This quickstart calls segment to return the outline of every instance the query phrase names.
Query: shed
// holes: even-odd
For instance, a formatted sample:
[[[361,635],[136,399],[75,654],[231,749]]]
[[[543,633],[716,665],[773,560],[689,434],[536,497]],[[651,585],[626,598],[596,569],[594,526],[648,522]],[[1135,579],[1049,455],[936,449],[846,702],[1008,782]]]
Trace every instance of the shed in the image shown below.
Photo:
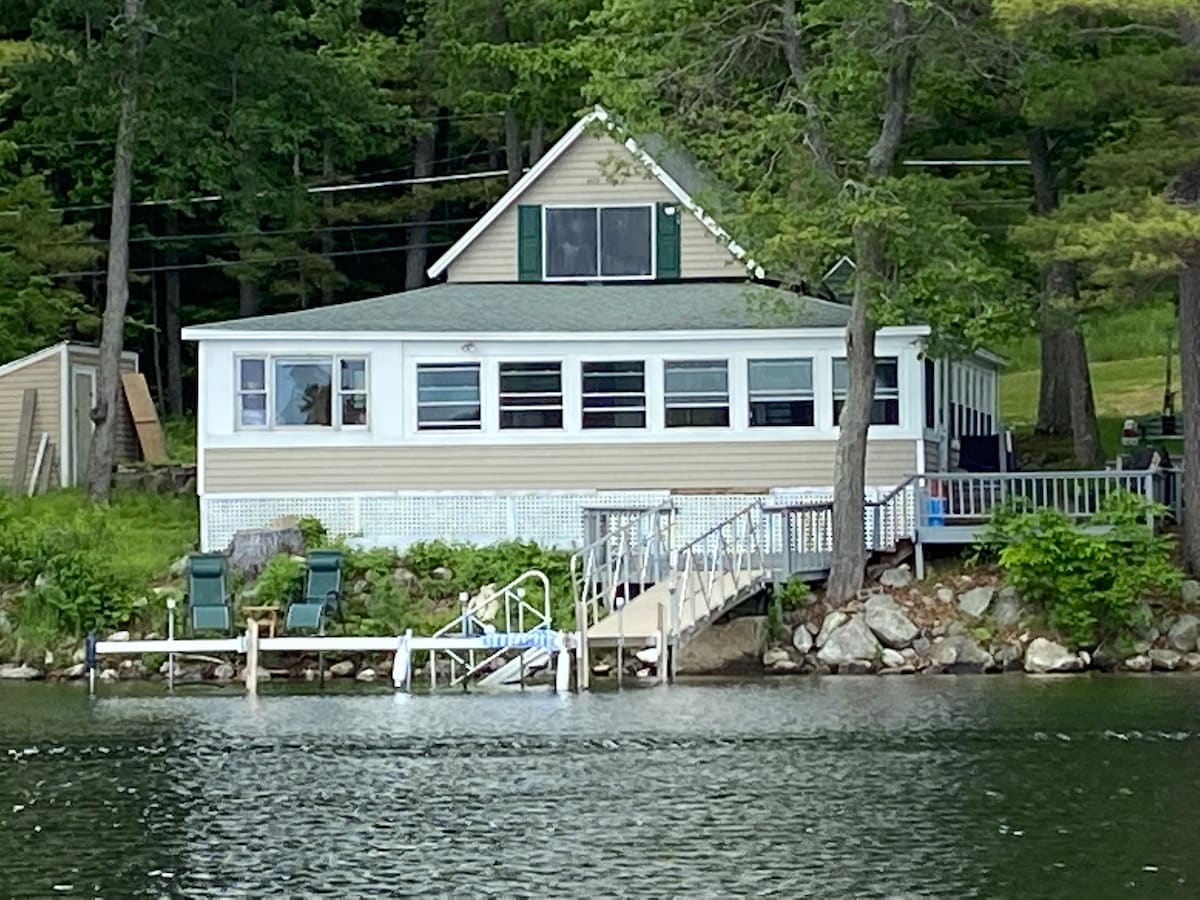
[[[93,426],[89,414],[95,400],[99,351],[97,347],[67,342],[62,342],[0,366],[0,482],[16,487],[27,485],[36,463],[42,436],[46,435],[45,464],[50,465],[49,482],[65,487],[83,483]],[[123,393],[119,391],[115,440],[116,458],[120,461],[136,461],[139,457],[139,444],[133,419]],[[32,392],[32,439],[22,448],[22,420],[27,390]],[[139,369],[137,353],[123,352],[121,372],[135,372]],[[25,452],[26,459],[22,473],[16,472],[18,455]]]

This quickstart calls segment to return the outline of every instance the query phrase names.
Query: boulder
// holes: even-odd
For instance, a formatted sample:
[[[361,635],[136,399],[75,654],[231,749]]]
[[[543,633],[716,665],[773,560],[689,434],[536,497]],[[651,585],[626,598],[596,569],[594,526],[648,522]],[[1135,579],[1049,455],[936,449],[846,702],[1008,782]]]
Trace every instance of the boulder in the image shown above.
[[[1080,657],[1058,643],[1039,637],[1030,643],[1026,651],[1024,663],[1025,671],[1031,673],[1055,673],[1081,671],[1085,666]]]
[[[886,648],[882,651],[880,659],[881,665],[888,669],[899,669],[905,665],[907,661],[905,657],[897,650],[890,648]]]
[[[996,590],[990,586],[979,586],[958,595],[958,604],[961,611],[972,618],[979,618],[985,615],[991,604]]]
[[[86,664],[82,662],[73,664],[62,673],[63,678],[74,680],[81,678],[86,674]]]
[[[791,662],[789,654],[785,649],[778,647],[773,647],[767,649],[762,656],[762,664],[764,668],[772,668],[781,663]]]
[[[959,634],[934,641],[929,656],[931,662],[945,671],[952,673],[980,673],[992,668],[994,662],[990,654],[968,635]]]
[[[1116,668],[1120,662],[1120,657],[1108,643],[1103,643],[1095,649],[1092,655],[1091,662],[1093,667],[1102,671],[1110,671]]]
[[[355,676],[356,680],[362,682],[369,682],[374,681],[378,677],[376,671],[372,668],[368,668],[361,669]]]
[[[928,656],[932,646],[929,639],[922,636],[917,636],[912,643],[912,648],[917,655]]]
[[[1005,628],[1018,626],[1021,613],[1020,598],[1015,588],[1010,586],[1001,589],[996,597],[992,610],[992,619],[998,627]]]
[[[131,636],[130,632],[126,630],[112,632],[107,638],[108,641],[113,642],[127,642],[131,640]]]
[[[304,540],[299,527],[294,524],[283,524],[277,527],[243,529],[236,531],[226,551],[231,569],[240,573],[248,579],[254,579],[261,573],[270,559],[281,554],[300,555],[304,553]]]
[[[866,602],[864,618],[867,625],[883,644],[896,649],[907,647],[920,632],[890,596],[883,594],[872,595]]]
[[[314,681],[318,679],[319,675],[318,670],[314,667],[309,666],[304,669],[302,674],[306,681]]]
[[[409,589],[416,585],[419,581],[418,576],[406,567],[399,566],[393,571],[392,580],[395,585],[402,589]]]
[[[1200,601],[1200,581],[1190,579],[1182,582],[1181,587],[1181,597],[1184,602],[1188,604],[1194,604]]]
[[[881,647],[874,634],[861,617],[857,617],[850,620],[832,632],[818,654],[818,659],[828,665],[842,667],[854,661],[874,661],[880,653]]]
[[[214,670],[213,676],[215,680],[223,682],[228,682],[233,680],[237,674],[234,666],[226,661],[217,665]]]
[[[1184,660],[1184,667],[1190,671],[1194,671],[1200,669],[1200,652],[1193,652],[1185,655]]]
[[[679,653],[678,672],[685,674],[752,674],[760,669],[762,656],[767,644],[766,616],[740,616],[727,622],[706,628],[686,643]]]
[[[1024,651],[1020,644],[1015,642],[1002,645],[993,655],[996,667],[1005,672],[1019,670],[1022,666]]]
[[[1154,669],[1165,671],[1174,671],[1182,666],[1184,661],[1184,656],[1180,651],[1169,649],[1151,649],[1148,654]]]
[[[776,674],[786,674],[799,672],[803,666],[799,663],[789,658],[777,662],[768,669],[769,673]]]
[[[834,610],[827,614],[824,619],[817,635],[815,643],[818,648],[823,648],[832,634],[838,629],[848,622],[850,617],[844,612],[840,610]]]
[[[118,674],[116,670],[111,668],[104,668],[99,675],[99,680],[103,682],[112,682],[118,680]]]
[[[441,581],[449,581],[453,579],[454,575],[453,571],[449,568],[445,566],[439,566],[433,569],[431,574],[434,579]]]
[[[946,604],[953,602],[955,594],[952,588],[941,586],[936,590],[936,599],[940,602]]]
[[[855,659],[856,660],[850,660],[838,666],[838,673],[848,675],[863,675],[870,674],[875,670],[875,665],[872,661]]]
[[[33,680],[40,679],[43,674],[41,670],[34,667],[21,664],[10,663],[0,665],[0,680]]]
[[[1133,672],[1147,672],[1151,671],[1153,664],[1149,656],[1143,654],[1139,654],[1128,658],[1123,662],[1122,666],[1126,671]]]
[[[343,660],[331,665],[328,672],[331,677],[348,677],[354,673],[356,667],[353,661],[347,660]]]
[[[169,567],[169,574],[175,578],[182,578],[186,572],[188,563],[188,556],[184,555],[175,560]]]
[[[1200,618],[1190,614],[1185,614],[1178,619],[1169,630],[1167,636],[1168,642],[1172,648],[1183,653],[1191,652],[1197,649],[1197,639],[1200,634]]]
[[[807,654],[813,645],[814,638],[807,628],[803,626],[797,626],[794,630],[792,636],[792,644],[796,651],[802,655]]]
[[[891,588],[901,588],[906,587],[912,583],[914,579],[911,570],[907,564],[885,570],[879,577],[879,585]]]

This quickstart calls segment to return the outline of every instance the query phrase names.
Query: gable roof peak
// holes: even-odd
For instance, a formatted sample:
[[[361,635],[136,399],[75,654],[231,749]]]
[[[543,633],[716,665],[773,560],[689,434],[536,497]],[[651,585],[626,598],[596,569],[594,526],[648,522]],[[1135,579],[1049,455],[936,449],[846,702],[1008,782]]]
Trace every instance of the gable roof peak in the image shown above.
[[[702,209],[681,181],[695,187],[691,173],[673,173],[650,153],[622,128],[607,109],[598,104],[591,111],[580,118],[476,223],[426,271],[430,279],[440,277],[460,255],[509,208],[596,122],[603,123],[612,138],[629,152],[715,237],[724,244],[731,254],[745,265],[750,275],[762,279],[766,274],[747,254],[746,250],[710,216]],[[659,156],[665,158],[665,144],[659,151]]]

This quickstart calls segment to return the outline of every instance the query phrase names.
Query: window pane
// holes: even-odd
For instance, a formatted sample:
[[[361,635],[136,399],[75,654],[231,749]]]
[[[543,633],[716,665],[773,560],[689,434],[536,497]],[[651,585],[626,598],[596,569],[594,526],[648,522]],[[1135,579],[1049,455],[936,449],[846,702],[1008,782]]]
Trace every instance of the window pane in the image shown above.
[[[299,426],[306,425],[331,426],[332,360],[275,360],[275,424],[282,426]]]
[[[729,413],[728,406],[712,406],[710,407],[668,407],[665,412],[665,427],[725,427],[729,425]]]
[[[342,396],[342,425],[365,425],[367,421],[367,399],[365,394],[350,394]]]
[[[499,370],[500,378],[500,413],[499,424],[502,429],[542,429],[562,427],[561,363],[540,362],[536,363],[502,363]]]
[[[605,276],[648,276],[652,274],[651,263],[651,209],[645,206],[604,208],[600,212],[601,274]]]
[[[242,390],[264,390],[266,386],[265,379],[265,359],[241,359],[239,363],[240,367],[240,379],[239,383]]]
[[[772,401],[750,401],[750,427],[784,427],[797,426],[810,427],[814,425],[814,400]]]
[[[754,393],[777,393],[812,394],[812,359],[785,359],[783,360],[749,360],[749,390]]]
[[[367,390],[366,377],[366,361],[361,359],[343,359],[340,364],[341,372],[340,386],[343,391],[363,391]]]
[[[500,428],[505,429],[558,429],[563,427],[563,415],[561,407],[553,409],[528,409],[522,410],[502,409],[500,413]]]
[[[898,360],[894,358],[878,358],[875,365],[875,383],[876,391],[891,389],[898,389]]]
[[[500,390],[502,394],[517,393],[561,393],[561,365],[557,363],[501,363],[500,368]]]
[[[479,364],[417,366],[418,428],[423,430],[438,429],[476,429],[480,427],[481,419]]]
[[[546,209],[545,217],[546,277],[581,277],[597,275],[597,221],[595,208]]]
[[[848,388],[848,374],[847,363],[845,359],[834,359],[832,371],[833,377],[833,392],[844,394]]]
[[[687,361],[666,363],[664,369],[665,397],[665,426],[670,427],[726,427],[729,423],[728,380],[726,361]]]
[[[665,390],[667,394],[726,393],[728,382],[726,362],[720,361],[712,361],[690,362],[670,362],[665,365]]]
[[[586,429],[603,428],[643,428],[646,423],[645,404],[644,363],[639,361],[582,363],[583,396],[582,427]]]
[[[266,393],[250,393],[240,395],[240,421],[242,426],[266,426],[267,420]]]

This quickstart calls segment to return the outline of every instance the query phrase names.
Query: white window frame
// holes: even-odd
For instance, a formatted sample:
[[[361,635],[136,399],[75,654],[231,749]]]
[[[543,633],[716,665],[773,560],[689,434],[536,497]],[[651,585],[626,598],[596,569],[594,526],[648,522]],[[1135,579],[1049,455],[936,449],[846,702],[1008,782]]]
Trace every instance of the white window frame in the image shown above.
[[[746,428],[751,431],[774,428],[791,429],[816,429],[818,420],[818,407],[816,395],[817,360],[812,356],[789,356],[787,357],[747,357],[746,362]],[[752,367],[756,364],[791,364],[808,362],[811,387],[806,394],[802,392],[778,390],[755,390],[752,385]],[[806,402],[812,403],[812,423],[807,425],[770,423],[755,424],[752,420],[754,402],[775,403]]]
[[[672,432],[684,430],[702,432],[732,429],[735,421],[732,394],[732,380],[730,359],[717,357],[683,358],[663,358],[662,363],[662,391],[663,427],[665,431]],[[725,425],[672,425],[668,423],[670,409],[717,409],[720,405],[712,404],[671,402],[670,397],[705,397],[714,396],[716,392],[690,392],[686,394],[673,394],[666,388],[670,368],[675,365],[698,364],[720,364],[724,367],[726,386],[724,394],[725,400],[724,405],[727,421]]]
[[[578,360],[579,382],[578,405],[578,422],[581,433],[608,433],[645,432],[650,429],[650,380],[649,376],[650,362],[645,358],[605,358],[595,359],[586,357]],[[588,393],[585,389],[586,378],[585,367],[589,365],[611,365],[636,363],[641,365],[642,388],[640,394],[642,401],[641,406],[602,407],[589,409],[587,401],[589,397],[600,396],[637,396],[637,393],[617,392]],[[611,412],[642,412],[643,422],[641,426],[604,426],[590,427],[585,424],[585,416],[590,412],[594,413]]]
[[[311,352],[289,353],[243,353],[234,355],[234,431],[265,431],[310,433],[324,431],[341,431],[362,432],[370,430],[372,415],[370,353],[315,353]],[[274,402],[277,394],[275,374],[276,362],[328,362],[331,368],[330,425],[282,425],[275,422]],[[366,420],[365,424],[342,424],[342,400],[343,395],[363,395],[367,401]],[[366,386],[363,390],[343,391],[341,387],[341,364],[343,360],[361,361],[364,365],[364,377]],[[241,397],[252,394],[265,396],[265,425],[243,425]],[[246,360],[258,360],[264,363],[264,389],[243,390],[241,376],[241,363]]]
[[[881,423],[869,422],[871,428],[898,428],[904,425],[905,406],[902,395],[902,356],[898,354],[878,354],[875,359],[875,367],[882,361],[890,361],[895,363],[897,386],[893,388],[879,389],[873,372],[873,384],[872,405],[879,400],[895,400],[897,407],[896,422]],[[836,388],[835,373],[839,362],[848,365],[846,357],[834,356],[830,358],[830,380],[831,396],[830,411],[833,416],[832,425],[838,429],[840,417],[835,405],[839,400],[845,403],[847,391]]]
[[[545,360],[503,359],[496,361],[497,430],[501,432],[560,432],[565,430],[567,419],[564,385],[564,371],[565,365],[563,360]],[[556,392],[530,392],[506,393],[502,390],[505,365],[518,365],[543,366],[548,371],[553,368],[557,370],[560,389]],[[505,412],[540,412],[557,410],[560,414],[560,426],[521,427],[504,427],[503,418]],[[519,399],[528,397],[557,398],[557,405],[522,405]],[[515,398],[518,402],[514,405],[506,405],[506,398]]]
[[[656,279],[657,267],[657,239],[656,202],[628,202],[626,203],[592,203],[543,205],[541,210],[542,222],[542,264],[543,282],[612,281],[648,281]],[[650,220],[650,272],[646,275],[605,276],[601,273],[602,251],[602,230],[600,224],[601,210],[610,209],[645,208],[649,210]],[[597,236],[596,255],[596,275],[548,276],[549,236],[547,214],[549,210],[567,210],[569,209],[594,209],[596,213]]]
[[[485,393],[484,375],[485,371],[482,360],[455,361],[419,360],[416,364],[413,377],[413,407],[415,414],[415,428],[418,433],[431,434],[480,433],[484,431],[487,414],[484,401]],[[479,418],[470,424],[464,424],[457,427],[449,427],[435,423],[431,424],[423,424],[421,417],[420,380],[422,370],[454,370],[474,368],[477,375]],[[470,404],[456,400],[455,404],[465,406]]]

